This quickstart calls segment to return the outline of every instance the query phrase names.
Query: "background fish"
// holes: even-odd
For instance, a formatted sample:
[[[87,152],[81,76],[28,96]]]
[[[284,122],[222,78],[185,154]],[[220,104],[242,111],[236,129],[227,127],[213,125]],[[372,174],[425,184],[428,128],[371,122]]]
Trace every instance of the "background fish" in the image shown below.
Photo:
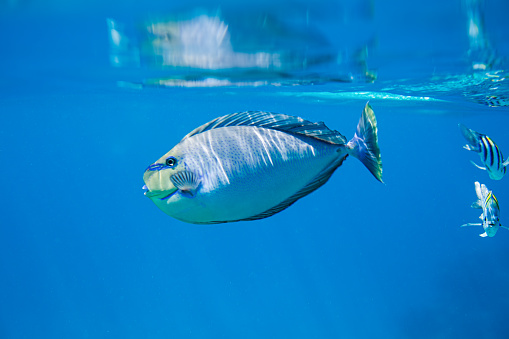
[[[315,123],[293,116],[264,112],[245,112],[232,114],[218,118],[190,132],[173,149],[147,168],[144,174],[146,194],[159,208],[172,217],[189,223],[208,224],[262,219],[279,212],[324,184],[349,155],[358,158],[378,180],[382,182],[382,167],[377,135],[377,125],[373,109],[366,103],[354,137],[349,142],[338,132],[327,128],[323,122]]]
[[[491,190],[490,192],[485,185],[475,181],[475,187],[476,193],[478,200],[472,204],[471,208],[482,209],[483,212],[479,218],[482,220],[482,223],[471,223],[463,224],[462,227],[469,226],[481,226],[484,228],[485,232],[479,235],[482,237],[494,237],[499,227],[508,228],[501,225],[500,220],[500,210],[497,198],[494,195]]]
[[[483,170],[487,170],[490,178],[496,180],[502,179],[506,172],[506,167],[509,163],[509,159],[504,162],[503,156],[497,145],[486,135],[477,132],[468,128],[462,124],[458,124],[463,135],[468,142],[469,143],[463,147],[466,149],[478,153],[486,167],[483,167],[478,165],[472,161],[475,166]]]

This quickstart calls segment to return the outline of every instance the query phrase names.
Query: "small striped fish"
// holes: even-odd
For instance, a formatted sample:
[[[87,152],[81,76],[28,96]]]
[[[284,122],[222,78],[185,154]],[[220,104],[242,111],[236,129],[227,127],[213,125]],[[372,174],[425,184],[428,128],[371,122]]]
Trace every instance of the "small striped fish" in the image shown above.
[[[468,142],[469,143],[463,147],[466,149],[478,153],[482,161],[486,167],[478,165],[472,161],[475,166],[483,170],[487,170],[490,178],[496,180],[502,179],[506,172],[506,167],[509,163],[509,159],[504,161],[502,153],[492,139],[486,135],[477,132],[468,128],[462,124],[458,124],[463,135]]]
[[[475,187],[476,193],[478,200],[471,205],[472,208],[481,209],[483,211],[480,217],[479,217],[482,221],[482,223],[471,223],[463,224],[462,227],[467,226],[481,226],[484,228],[485,232],[479,235],[482,237],[494,237],[499,227],[506,228],[507,230],[507,227],[502,226],[500,222],[500,210],[497,198],[494,195],[491,190],[490,192],[485,185],[475,181]]]

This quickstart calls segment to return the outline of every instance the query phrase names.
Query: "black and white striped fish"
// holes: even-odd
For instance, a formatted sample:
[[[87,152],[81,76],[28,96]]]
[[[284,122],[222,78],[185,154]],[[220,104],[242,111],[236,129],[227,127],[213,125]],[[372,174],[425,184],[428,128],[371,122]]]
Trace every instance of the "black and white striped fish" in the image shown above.
[[[468,128],[464,124],[459,124],[459,127],[463,135],[468,142],[469,143],[463,147],[466,149],[478,153],[482,161],[486,167],[478,165],[472,161],[475,166],[488,172],[490,178],[496,180],[502,179],[506,172],[506,166],[509,165],[509,159],[504,160],[502,153],[492,139],[486,135],[477,132]]]

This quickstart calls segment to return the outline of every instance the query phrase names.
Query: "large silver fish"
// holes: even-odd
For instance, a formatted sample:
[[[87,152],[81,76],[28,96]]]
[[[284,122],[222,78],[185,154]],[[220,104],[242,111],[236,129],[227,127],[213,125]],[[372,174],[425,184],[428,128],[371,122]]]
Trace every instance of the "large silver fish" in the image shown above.
[[[382,166],[378,143],[376,118],[370,106],[366,104],[354,137],[349,141],[337,131],[328,129],[323,122],[314,123],[298,117],[265,112],[248,112],[236,113],[217,118],[199,127],[188,134],[170,151],[146,169],[144,176],[146,195],[165,213],[181,221],[198,224],[209,224],[253,220],[265,218],[283,210],[298,200],[322,186],[349,155],[358,158],[378,180],[382,182]]]
[[[501,225],[500,218],[500,210],[497,198],[495,196],[484,184],[480,184],[479,182],[475,182],[475,189],[478,200],[472,204],[471,208],[482,209],[483,212],[479,218],[483,223],[471,223],[463,224],[462,227],[469,226],[482,226],[485,232],[479,235],[482,237],[494,237],[500,226],[501,228],[508,228]]]
[[[468,142],[469,143],[463,147],[466,149],[478,153],[482,161],[486,167],[481,166],[472,161],[471,162],[477,167],[488,172],[490,178],[496,180],[502,179],[506,172],[506,168],[509,164],[509,158],[504,161],[502,153],[492,139],[486,135],[477,132],[468,128],[464,124],[459,124],[459,127],[463,135]]]

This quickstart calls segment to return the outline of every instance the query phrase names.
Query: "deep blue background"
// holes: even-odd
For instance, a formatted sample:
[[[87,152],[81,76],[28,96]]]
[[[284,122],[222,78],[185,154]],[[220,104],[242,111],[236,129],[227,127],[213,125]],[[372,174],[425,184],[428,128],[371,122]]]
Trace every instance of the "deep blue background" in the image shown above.
[[[370,65],[378,70],[379,80],[373,84],[327,84],[316,86],[241,88],[156,88],[130,89],[116,86],[123,74],[108,65],[107,16],[135,17],[142,10],[168,10],[172,5],[161,3],[67,3],[31,1],[0,5],[0,181],[2,189],[0,228],[0,338],[502,338],[509,337],[509,324],[506,316],[509,305],[509,231],[501,229],[494,238],[480,238],[481,228],[458,228],[462,223],[477,222],[480,212],[469,207],[475,199],[474,181],[479,180],[493,190],[500,203],[503,225],[509,206],[508,177],[496,182],[468,162],[479,157],[462,149],[464,141],[456,125],[460,122],[493,138],[504,153],[509,154],[508,107],[488,107],[455,93],[442,95],[424,90],[412,93],[416,97],[429,96],[446,101],[396,100],[362,94],[353,99],[349,92],[408,92],[389,89],[403,80],[422,86],[433,75],[466,74],[468,42],[462,1],[421,4],[399,1],[373,3],[375,14],[367,33],[376,35],[378,43]],[[369,99],[378,119],[385,185],[378,183],[356,159],[348,159],[325,186],[278,215],[259,221],[207,226],[185,224],[163,214],[141,192],[143,169],[170,149],[190,130],[220,115],[243,110],[268,110],[324,122],[351,138],[365,102]],[[502,19],[509,11],[504,1],[486,1],[486,26],[500,56],[507,57],[509,25]],[[324,35],[341,37],[355,46],[357,29],[364,36],[360,23],[344,22],[336,27],[327,2],[310,5],[303,2],[294,8],[307,8],[324,22]],[[332,7],[339,11],[349,6],[338,2]],[[292,4],[283,2],[276,8],[281,11]]]

